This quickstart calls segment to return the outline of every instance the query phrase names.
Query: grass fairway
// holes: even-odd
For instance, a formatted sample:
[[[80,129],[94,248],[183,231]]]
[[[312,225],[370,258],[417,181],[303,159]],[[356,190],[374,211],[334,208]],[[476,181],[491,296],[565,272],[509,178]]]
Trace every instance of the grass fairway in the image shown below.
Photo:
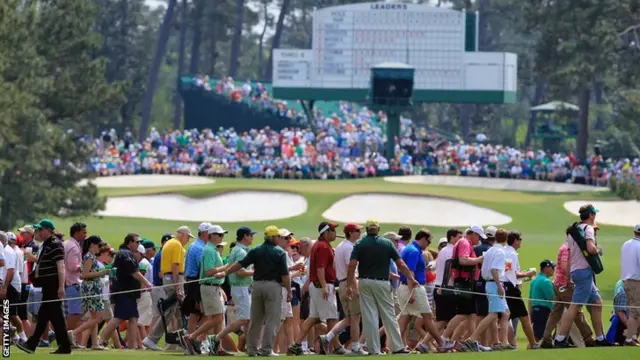
[[[446,360],[464,359],[511,360],[516,357],[520,360],[536,360],[542,358],[546,360],[598,360],[610,357],[621,359],[635,359],[638,355],[638,349],[629,347],[620,347],[616,348],[591,348],[575,349],[541,350],[531,351],[523,350],[503,352],[477,353],[458,353],[426,355],[427,357],[434,356],[439,359]],[[184,359],[184,355],[180,353],[161,353],[148,351],[110,350],[102,352],[82,350],[74,352],[72,356],[77,359],[113,360],[123,357],[130,359],[144,359],[152,357],[160,359]],[[39,350],[35,355],[28,355],[12,347],[11,358],[42,360],[52,358],[48,351]],[[395,356],[383,356],[391,360],[414,358],[422,355],[397,355]],[[328,356],[303,356],[302,359],[313,360],[326,359]],[[338,356],[329,356],[333,358],[338,358]]]
[[[227,242],[233,240],[237,228],[242,225],[248,225],[260,231],[268,225],[274,224],[282,228],[286,228],[295,233],[297,238],[305,236],[316,238],[317,225],[323,220],[321,214],[339,199],[354,193],[392,193],[434,196],[463,200],[475,205],[492,209],[512,217],[513,222],[503,227],[522,231],[524,237],[523,246],[519,253],[522,268],[538,267],[541,260],[548,258],[555,262],[558,247],[564,242],[566,229],[576,218],[563,209],[565,201],[583,199],[587,202],[593,200],[616,199],[610,193],[566,194],[531,193],[413,184],[390,183],[380,179],[329,181],[254,180],[246,179],[217,179],[215,184],[186,187],[125,188],[100,190],[103,196],[119,196],[166,193],[175,193],[191,197],[206,197],[225,192],[241,190],[289,191],[301,194],[308,200],[308,211],[303,215],[278,221],[243,223],[221,223],[225,228],[230,229]],[[162,234],[173,232],[182,222],[136,218],[91,217],[83,219],[55,219],[60,231],[67,233],[71,222],[81,220],[88,224],[90,234],[99,234],[112,245],[117,246],[128,232],[136,232],[158,243]],[[600,224],[599,243],[605,249],[603,259],[605,270],[597,279],[606,306],[603,312],[605,331],[608,327],[614,288],[620,273],[619,264],[621,244],[632,236],[631,229]],[[582,360],[605,355],[604,350],[598,349],[563,351],[544,351],[552,358],[578,359]],[[447,229],[440,227],[429,227],[436,239],[444,236]],[[382,232],[396,231],[401,224],[382,223]],[[209,214],[214,223],[217,213],[223,213],[225,209],[211,208]],[[512,356],[507,353],[496,353],[489,355],[473,355],[498,358]],[[534,357],[536,353],[522,351],[517,356]],[[627,349],[614,349],[615,353],[628,354]],[[528,297],[528,283],[525,283],[523,294]],[[91,356],[116,356],[92,352]],[[195,232],[198,223],[187,223]],[[261,240],[259,234],[255,239],[258,244]],[[518,334],[521,338],[524,334],[519,330]],[[131,352],[132,356],[138,356],[136,352]],[[247,208],[253,206],[248,202]]]

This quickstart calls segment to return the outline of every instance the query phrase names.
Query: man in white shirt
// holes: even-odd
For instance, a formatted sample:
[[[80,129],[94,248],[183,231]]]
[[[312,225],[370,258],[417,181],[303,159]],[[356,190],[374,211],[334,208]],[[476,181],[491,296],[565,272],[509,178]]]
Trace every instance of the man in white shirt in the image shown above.
[[[15,233],[7,232],[4,237],[0,238],[4,247],[4,261],[3,282],[0,288],[0,298],[8,300],[11,303],[16,304],[20,302],[21,285],[20,270],[20,266],[17,254],[13,248],[17,241]],[[16,306],[10,306],[9,313],[10,322],[15,326],[20,341],[26,341],[27,339],[23,326],[18,314]]]
[[[634,226],[634,237],[623,244],[621,251],[621,278],[624,284],[625,293],[627,297],[629,308],[629,316],[627,322],[626,338],[624,346],[637,346],[637,340],[638,328],[640,324],[640,225]]]
[[[436,325],[439,331],[441,332],[445,329],[447,324],[456,314],[455,304],[448,295],[443,295],[440,289],[441,286],[446,285],[444,277],[445,275],[447,261],[452,258],[454,246],[463,235],[461,231],[457,229],[449,229],[447,232],[446,238],[448,242],[446,246],[440,250],[436,259],[436,275],[434,296],[436,319]]]
[[[360,337],[360,330],[359,326],[361,313],[359,296],[347,297],[347,277],[348,267],[355,242],[361,238],[361,225],[353,223],[346,223],[344,229],[345,239],[336,247],[335,252],[334,264],[338,281],[339,291],[339,297],[345,317],[331,329],[328,334],[320,337],[321,341],[326,342],[323,346],[327,347],[329,342],[346,328],[350,327],[350,338],[352,342],[352,355],[368,355],[360,346],[358,341]]]

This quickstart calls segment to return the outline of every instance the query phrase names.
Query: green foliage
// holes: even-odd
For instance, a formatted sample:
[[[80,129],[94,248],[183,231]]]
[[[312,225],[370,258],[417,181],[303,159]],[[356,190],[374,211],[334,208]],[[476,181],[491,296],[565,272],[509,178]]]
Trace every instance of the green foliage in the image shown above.
[[[635,200],[640,201],[640,184],[637,180],[633,178],[618,177],[612,177],[609,182],[609,186],[612,192],[621,198],[625,200]]]
[[[79,216],[93,213],[104,206],[104,200],[98,197],[97,189],[93,186],[75,187],[76,183],[87,176],[85,168],[91,151],[88,145],[74,139],[76,133],[95,132],[99,119],[97,115],[103,109],[119,105],[122,98],[122,83],[108,84],[104,77],[104,59],[94,56],[101,37],[92,30],[98,12],[91,2],[79,2],[71,0],[41,1],[36,5],[17,0],[0,1],[0,219],[0,228],[9,228],[22,221],[32,221],[44,215]]]

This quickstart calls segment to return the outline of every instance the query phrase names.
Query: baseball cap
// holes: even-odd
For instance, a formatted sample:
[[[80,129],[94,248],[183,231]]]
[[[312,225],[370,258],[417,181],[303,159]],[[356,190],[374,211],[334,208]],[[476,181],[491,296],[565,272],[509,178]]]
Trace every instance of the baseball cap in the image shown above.
[[[472,225],[469,229],[468,231],[478,234],[481,238],[486,240],[487,238],[487,237],[484,232],[484,231],[480,225]]]
[[[280,231],[276,226],[272,225],[268,226],[267,226],[264,231],[265,236],[270,237],[276,236],[280,236]]]
[[[540,270],[542,270],[547,267],[551,267],[555,268],[555,264],[550,260],[546,259],[540,263]]]
[[[18,231],[21,233],[28,233],[33,234],[35,230],[33,226],[31,225],[26,225],[18,229]]]
[[[6,235],[8,239],[8,241],[17,242],[17,238],[15,234],[16,233],[10,232],[6,232]]]
[[[384,234],[383,237],[393,241],[397,241],[401,239],[402,237],[396,233],[394,232],[388,232]]]
[[[287,229],[283,228],[284,229],[280,229],[281,236],[285,237],[290,236],[295,234],[291,232]]]
[[[242,239],[246,234],[255,235],[256,233],[256,232],[250,228],[245,226],[243,226],[237,229],[236,235],[237,239]]]
[[[181,226],[177,228],[176,233],[186,234],[187,235],[191,238],[195,238],[195,237],[191,232],[188,226]]]
[[[163,244],[167,241],[173,238],[173,235],[171,234],[164,234],[161,239],[161,244]]]
[[[143,247],[146,249],[154,248],[155,250],[155,243],[150,240],[146,239],[142,242]]]
[[[344,232],[347,233],[353,232],[361,229],[361,227],[359,224],[353,223],[346,223],[344,227]]]
[[[579,209],[579,214],[598,213],[599,213],[599,210],[595,208],[592,204],[588,204],[581,206]]]
[[[212,224],[208,222],[204,222],[200,224],[198,228],[199,232],[207,232],[208,230],[212,225]]]
[[[223,242],[220,243],[215,246],[218,247],[220,246],[223,247],[227,245],[227,243],[223,241]]]
[[[442,238],[438,241],[438,246],[442,245],[443,244],[447,244],[448,242],[447,238],[444,237]]]
[[[327,222],[321,222],[318,227],[318,230],[319,234],[322,234],[330,229],[334,229],[338,227],[338,225],[337,223]]]
[[[497,230],[498,229],[494,226],[488,226],[485,231],[486,236],[489,237],[495,237]]]
[[[640,224],[638,224],[634,226],[634,232],[639,233],[640,233]]]
[[[43,219],[37,224],[37,228],[40,229],[44,229],[55,230],[55,226],[54,222],[48,219]]]
[[[220,234],[218,235],[226,234],[229,232],[221,227],[222,226],[216,225],[210,225],[206,231],[210,234]]]
[[[379,222],[377,220],[373,219],[368,219],[365,224],[365,228],[378,227],[380,226]]]
[[[298,246],[300,245],[300,241],[292,237],[290,241],[289,240],[289,245],[292,246]]]
[[[138,245],[137,251],[140,253],[143,253],[143,255],[146,251],[143,245],[139,244],[141,245]]]

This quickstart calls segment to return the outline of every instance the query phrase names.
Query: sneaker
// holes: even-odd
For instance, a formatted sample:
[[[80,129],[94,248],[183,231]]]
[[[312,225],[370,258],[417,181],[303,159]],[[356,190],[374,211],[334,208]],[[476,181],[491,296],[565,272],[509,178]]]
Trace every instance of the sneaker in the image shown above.
[[[533,345],[528,348],[530,350],[536,350],[541,349],[541,344],[537,343]]]
[[[288,349],[288,354],[290,354],[298,356],[303,354],[303,350],[301,345],[299,344],[292,344]]]
[[[327,336],[325,335],[320,335],[319,337],[319,341],[321,348],[325,354],[329,354],[330,342],[327,338]]]
[[[144,337],[146,338],[142,341],[142,345],[146,348],[155,351],[162,351],[162,347],[161,349],[157,344],[147,337]]]
[[[467,348],[472,352],[476,352],[480,351],[478,342],[470,339],[468,339],[464,341]]]
[[[350,354],[350,351],[341,346],[342,347],[337,348],[333,353],[333,354],[340,355],[346,355]]]
[[[408,349],[404,348],[403,349],[396,351],[392,352],[393,355],[407,355],[411,353]]]
[[[46,340],[41,339],[39,342],[38,347],[49,347],[50,345],[48,341]]]
[[[272,351],[271,353],[267,354],[260,354],[257,356],[264,357],[277,357],[280,355]]]
[[[93,346],[92,345],[91,350],[98,351],[103,351],[108,349],[100,345],[95,345],[97,346]]]
[[[210,335],[209,334],[208,339],[210,343],[209,352],[210,355],[217,356],[218,354],[218,350],[220,343],[220,341],[218,340],[216,335]]]
[[[567,339],[565,339],[562,341],[555,340],[554,343],[554,348],[569,348],[571,347]]]
[[[601,340],[597,340],[595,341],[596,345],[594,346],[599,347],[607,347],[616,346],[616,345],[612,343],[605,339]]]
[[[493,350],[492,347],[482,346],[484,345],[480,344],[478,346],[479,351],[482,352],[491,352]]]
[[[459,342],[456,342],[453,349],[457,352],[468,352],[470,351],[466,344],[462,341],[457,341]]]
[[[356,350],[351,350],[350,355],[359,356],[365,356],[370,355],[361,347],[360,347]]]
[[[430,350],[428,346],[422,343],[420,343],[417,347],[416,349],[419,353],[424,354],[430,353]]]
[[[553,343],[550,341],[543,340],[540,345],[541,348],[544,349],[553,349],[554,347]],[[585,342],[585,346],[587,344],[586,340]]]
[[[502,345],[499,343],[495,344],[494,343],[491,347],[492,350],[495,351],[502,351],[503,349]]]
[[[447,352],[454,349],[456,345],[456,342],[451,340],[446,340],[442,347],[441,347],[438,349],[442,352]]]
[[[636,341],[632,340],[633,341],[625,341],[623,344],[623,346],[631,346],[636,347],[640,346]]]
[[[29,348],[25,342],[19,341],[16,345],[17,348],[28,354],[34,354],[35,350]]]

